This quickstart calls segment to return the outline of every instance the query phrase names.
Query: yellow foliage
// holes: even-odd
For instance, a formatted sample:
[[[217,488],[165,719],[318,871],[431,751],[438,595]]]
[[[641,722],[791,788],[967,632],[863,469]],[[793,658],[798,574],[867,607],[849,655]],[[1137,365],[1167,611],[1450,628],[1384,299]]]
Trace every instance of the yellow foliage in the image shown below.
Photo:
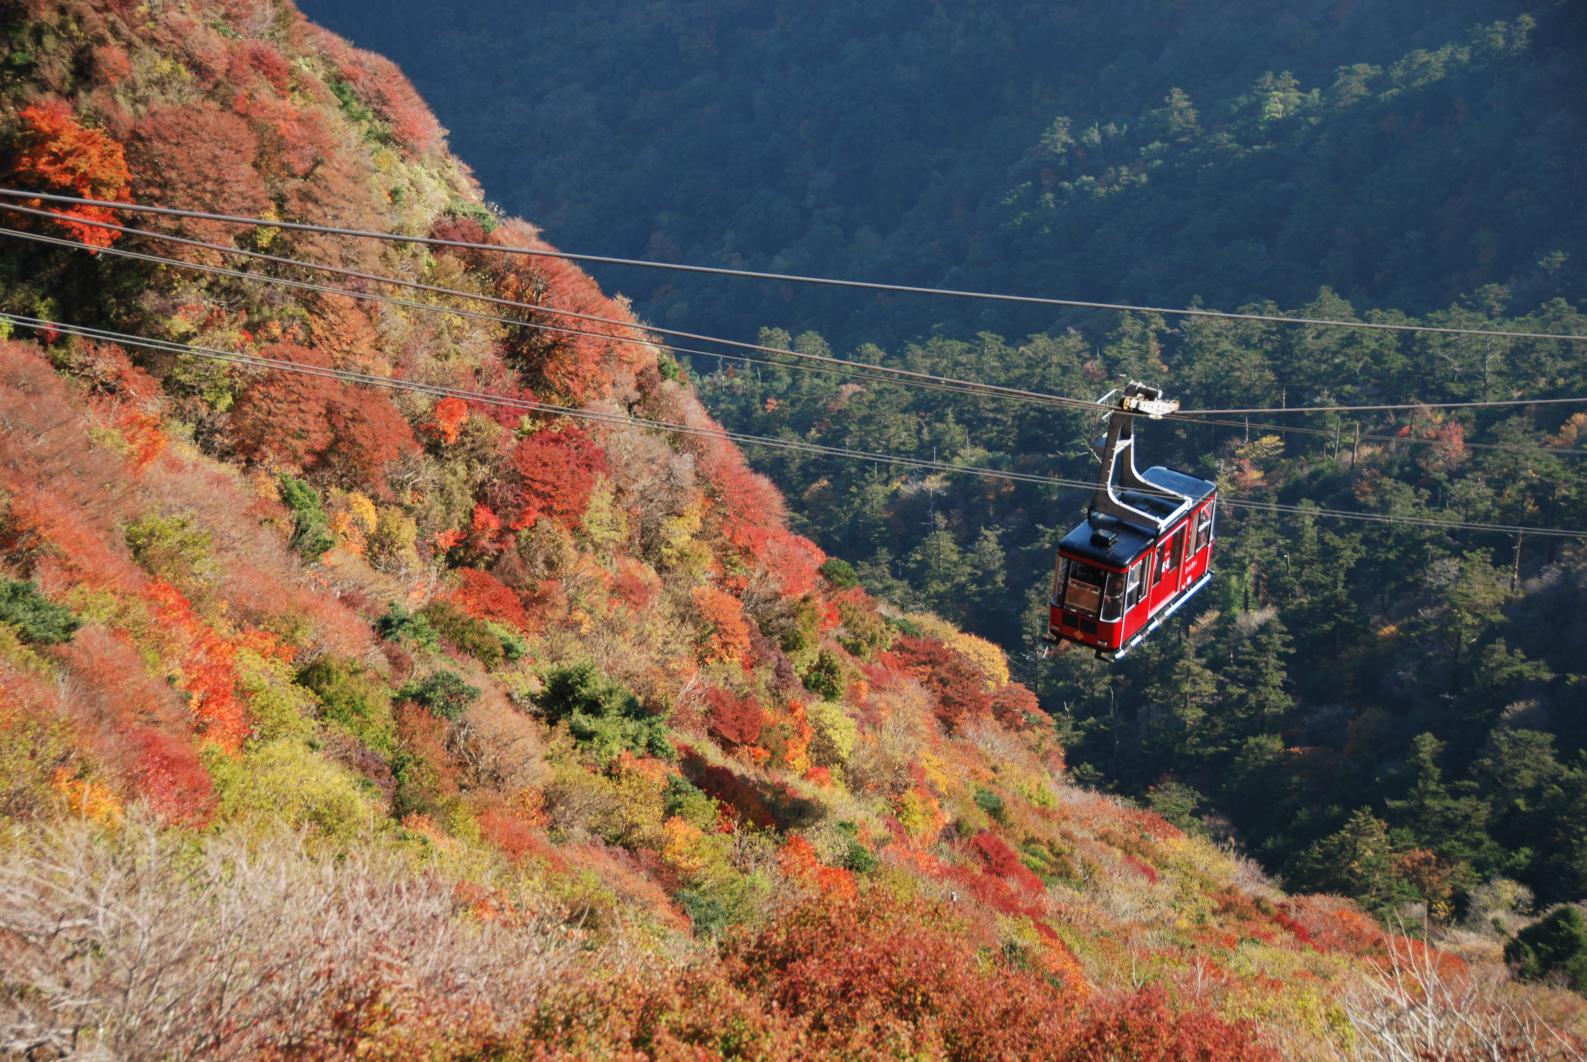
[[[617,502],[615,492],[610,480],[603,476],[598,479],[591,495],[581,525],[582,533],[596,553],[603,557],[611,557],[629,538],[629,525],[627,513]]]
[[[365,534],[375,532],[378,522],[378,513],[375,503],[365,494],[356,491],[347,495],[345,501],[345,510]]]
[[[702,830],[675,814],[662,824],[662,835],[663,839],[661,853],[664,860],[681,873],[689,877],[697,876],[704,870],[706,863],[705,853],[701,849],[705,836]]]
[[[1002,649],[990,641],[968,633],[961,632],[946,640],[947,645],[970,659],[982,673],[985,690],[992,691],[1008,684],[1011,678],[1006,657]]]
[[[101,824],[109,826],[119,825],[123,818],[123,808],[121,802],[109,788],[90,779],[77,778],[64,766],[57,769],[52,783],[55,789],[64,796],[71,811],[75,814]]]
[[[819,701],[807,706],[806,713],[813,732],[808,749],[810,758],[819,765],[829,767],[841,767],[846,765],[853,751],[858,738],[858,727],[842,705],[825,701]]]
[[[906,613],[905,620],[921,631],[922,636],[946,643],[950,642],[961,633],[955,626],[932,613]]]
[[[293,828],[310,828],[332,839],[349,840],[372,826],[378,817],[374,807],[350,772],[324,759],[297,740],[283,739],[262,744],[239,757],[207,756],[206,765],[215,779],[222,814],[229,818],[257,818]]]

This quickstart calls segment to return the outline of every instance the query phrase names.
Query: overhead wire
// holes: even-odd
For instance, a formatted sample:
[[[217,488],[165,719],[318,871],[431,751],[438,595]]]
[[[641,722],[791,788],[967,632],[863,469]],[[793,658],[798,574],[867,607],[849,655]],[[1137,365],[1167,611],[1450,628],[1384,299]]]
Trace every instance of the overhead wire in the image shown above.
[[[120,246],[92,247],[75,240],[0,226],[0,235],[90,252],[140,260],[171,267],[308,290],[505,325],[564,334],[651,345],[676,353],[753,365],[756,359],[646,338],[630,339],[601,332],[479,312],[435,303],[423,303],[370,292],[135,251]],[[684,334],[627,321],[416,281],[91,219],[71,218],[58,212],[0,203],[1,210],[97,227],[132,237],[140,237],[288,266],[331,273],[358,280],[580,320],[592,321],[643,333]],[[883,381],[924,390],[992,397],[1095,410],[1094,401],[858,362],[806,352],[698,335],[704,341],[748,348],[760,354],[821,363],[782,365],[787,368],[861,380]],[[1170,414],[1168,419],[1263,431],[1324,436],[1337,434],[1328,430],[1269,424],[1255,424],[1204,417],[1200,410]],[[1516,444],[1469,442],[1464,447],[1587,457],[1587,451]],[[1440,440],[1360,433],[1355,439],[1378,442],[1436,446]],[[1404,408],[1415,410],[1437,408],[1436,404],[1407,404]]]
[[[283,371],[396,390],[400,390],[598,422],[621,427],[640,427],[676,434],[732,440],[736,443],[951,474],[960,474],[1040,485],[1095,490],[1096,484],[1085,481],[819,444],[638,417],[628,414],[572,407],[497,394],[265,357],[137,336],[122,332],[2,312],[0,319],[39,332],[49,331],[274,371]],[[1221,504],[1255,511],[1403,525],[1451,531],[1467,531],[1587,539],[1587,531],[1384,514],[1223,498]]]
[[[713,344],[830,366],[845,371],[912,382],[929,387],[1075,407],[1093,407],[1089,400],[875,364],[851,361],[843,358],[636,323],[632,321],[547,306],[308,261],[97,220],[71,217],[55,212],[0,203],[0,211],[18,212],[213,251],[330,273],[364,281],[387,284],[551,315]],[[502,324],[550,328],[537,322],[449,308],[452,313]],[[93,247],[56,237],[51,242],[99,253],[118,254],[115,247]],[[204,264],[169,258],[167,264],[180,268],[205,269]],[[423,309],[430,305],[370,295],[380,301]],[[227,274],[253,278],[269,282],[285,282],[265,275],[233,271]],[[321,287],[315,290],[327,290],[357,298],[362,296],[354,290]],[[575,334],[614,338],[602,333],[563,329]],[[6,230],[8,234],[28,239],[34,236],[21,230]],[[689,353],[715,357],[716,352],[684,350]],[[291,281],[292,286],[308,287],[305,282]]]
[[[5,188],[0,188],[0,196],[18,199],[31,199],[212,221],[229,224],[259,226],[329,235],[563,259],[568,261],[871,291],[1055,307],[1282,324],[1412,333],[1483,336],[1505,338],[1587,342],[1587,335],[1549,333],[1305,317],[1212,310],[1194,307],[1172,307],[956,289],[690,264],[450,239],[184,209]]]

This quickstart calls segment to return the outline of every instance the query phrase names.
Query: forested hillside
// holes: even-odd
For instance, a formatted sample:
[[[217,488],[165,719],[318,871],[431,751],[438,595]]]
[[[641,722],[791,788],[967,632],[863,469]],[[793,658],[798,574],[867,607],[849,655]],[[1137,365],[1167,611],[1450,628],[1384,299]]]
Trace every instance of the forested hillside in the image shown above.
[[[1388,933],[1348,899],[1283,894],[1251,863],[1158,815],[1073,784],[1060,738],[997,646],[912,605],[894,606],[787,524],[782,496],[750,467],[697,400],[683,368],[646,338],[624,305],[567,263],[498,248],[548,248],[529,224],[492,213],[401,72],[275,2],[37,3],[1,7],[0,186],[254,215],[265,225],[8,199],[0,252],[0,1051],[25,1057],[851,1057],[1256,1058],[1406,1050],[1422,1028],[1459,1047],[1569,1055],[1587,1034],[1587,1011],[1572,993],[1510,982],[1499,962],[1505,920],[1437,945]],[[462,240],[471,248],[353,240],[313,228],[331,225]],[[1555,934],[1527,953],[1539,972],[1553,968]],[[506,304],[518,316],[494,321],[470,307]]]
[[[1169,305],[1195,298],[1230,307],[1260,297],[1295,306],[1326,284],[1358,305],[1427,313],[1486,283],[1514,284],[1524,306],[1582,286],[1587,230],[1578,192],[1587,173],[1582,107],[1587,20],[1580,6],[1556,0],[1470,0],[1384,4],[1097,2],[1050,4],[785,3],[744,0],[542,3],[530,19],[503,5],[312,0],[310,14],[399,60],[430,99],[492,194],[578,250],[811,273]],[[975,307],[615,270],[600,273],[655,323],[747,337],[761,326],[819,330],[840,345],[915,339],[936,326],[964,340],[983,327],[1015,336],[1050,326],[1051,317],[982,312]]]
[[[921,13],[913,5],[615,4],[586,19],[587,5],[550,5],[532,28],[476,6],[453,12],[320,0],[325,18],[408,61],[501,199],[531,205],[559,238],[592,251],[1037,294],[1579,335],[1587,329],[1587,220],[1583,211],[1587,9],[1557,2],[1364,5],[976,5]],[[1055,719],[1077,774],[1154,805],[1184,826],[1237,840],[1293,885],[1350,893],[1384,915],[1421,905],[1438,924],[1489,920],[1496,902],[1521,910],[1587,898],[1587,768],[1582,629],[1573,616],[1587,561],[1570,539],[1473,534],[1224,510],[1216,586],[1180,625],[1116,668],[1070,654],[1042,664],[1033,656],[1056,540],[1078,518],[1084,495],[942,475],[902,475],[821,456],[752,453],[794,500],[795,524],[893,599],[940,612],[1000,644]],[[1192,407],[1538,399],[1587,393],[1582,344],[1066,313],[653,274],[610,274],[655,322],[738,336],[768,325],[765,342],[1064,395],[1096,396],[1124,375],[1161,383]],[[1573,530],[1587,526],[1587,427],[1576,408],[1526,407],[1151,427],[1145,457],[1217,479],[1227,498]],[[1088,480],[1091,421],[1048,407],[837,381],[760,365],[713,372],[701,387],[709,406],[736,430]]]

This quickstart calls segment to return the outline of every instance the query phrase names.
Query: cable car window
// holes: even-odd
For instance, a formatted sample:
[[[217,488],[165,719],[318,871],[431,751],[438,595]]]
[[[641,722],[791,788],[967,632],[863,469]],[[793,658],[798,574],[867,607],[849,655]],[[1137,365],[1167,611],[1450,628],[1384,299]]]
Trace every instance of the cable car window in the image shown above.
[[[1167,565],[1168,545],[1165,541],[1157,550],[1155,556],[1154,569],[1151,581],[1151,585],[1155,588],[1164,576]]]
[[[1133,608],[1141,599],[1142,594],[1145,559],[1137,562],[1127,571],[1126,580],[1125,609]]]
[[[1064,600],[1065,607],[1084,612],[1094,616],[1098,613],[1108,574],[1098,568],[1081,562],[1071,562]]]
[[[1166,565],[1168,571],[1172,571],[1178,567],[1181,557],[1181,550],[1185,540],[1185,528],[1181,527],[1172,537],[1169,542]]]
[[[1102,612],[1100,619],[1106,622],[1116,622],[1121,618],[1123,609],[1124,587],[1124,578],[1120,573],[1107,574]]]
[[[1069,563],[1068,558],[1060,556],[1057,562],[1052,588],[1052,600],[1056,603],[1059,599],[1068,573]]]
[[[1195,542],[1191,552],[1196,552],[1211,542],[1212,516],[1212,505],[1208,504],[1197,515]]]

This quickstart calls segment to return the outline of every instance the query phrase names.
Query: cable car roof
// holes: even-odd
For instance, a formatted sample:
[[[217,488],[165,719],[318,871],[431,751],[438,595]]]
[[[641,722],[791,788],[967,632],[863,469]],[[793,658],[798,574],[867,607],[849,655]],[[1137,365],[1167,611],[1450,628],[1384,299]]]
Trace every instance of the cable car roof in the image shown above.
[[[1155,542],[1155,534],[1110,514],[1093,513],[1062,540],[1060,548],[1066,554],[1115,569],[1126,568]],[[1192,499],[1190,507],[1200,504],[1215,491],[1214,483],[1168,468],[1156,465],[1140,474],[1146,481]],[[1120,492],[1120,497],[1133,507],[1166,518],[1184,504],[1178,498],[1127,490]]]

